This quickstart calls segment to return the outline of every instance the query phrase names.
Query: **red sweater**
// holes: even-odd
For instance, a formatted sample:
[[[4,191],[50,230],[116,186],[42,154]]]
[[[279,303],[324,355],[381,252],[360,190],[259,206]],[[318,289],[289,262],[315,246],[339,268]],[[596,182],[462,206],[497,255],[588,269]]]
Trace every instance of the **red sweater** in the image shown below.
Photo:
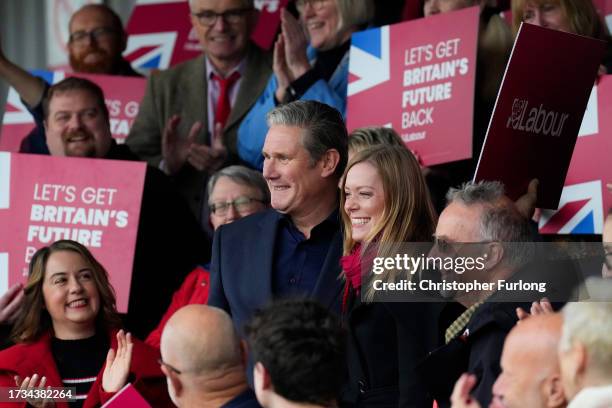
[[[53,387],[64,387],[51,350],[51,333],[46,333],[34,342],[18,344],[0,352],[0,387],[16,387],[14,379],[15,374],[23,379],[36,374],[47,377],[46,385]],[[154,401],[156,407],[174,407],[168,395],[166,381],[157,361],[160,352],[133,337],[134,345],[129,380],[147,401]],[[115,393],[105,393],[102,388],[102,376],[105,367],[104,363],[84,403],[83,408],[99,407],[112,397]],[[0,403],[0,408],[26,407],[26,403]],[[110,336],[111,347],[117,349],[116,330]],[[56,408],[68,408],[68,402],[56,402]]]
[[[209,289],[209,271],[200,266],[198,266],[186,277],[182,285],[173,295],[172,301],[159,324],[149,335],[145,341],[149,345],[158,349],[160,348],[161,335],[167,322],[177,310],[184,306],[192,304],[207,304]]]

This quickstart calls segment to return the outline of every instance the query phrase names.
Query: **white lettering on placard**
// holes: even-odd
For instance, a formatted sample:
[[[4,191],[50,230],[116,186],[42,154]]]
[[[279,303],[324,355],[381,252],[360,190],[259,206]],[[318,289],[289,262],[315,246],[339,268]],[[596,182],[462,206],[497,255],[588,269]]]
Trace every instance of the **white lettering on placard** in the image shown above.
[[[10,206],[10,188],[11,166],[11,158],[10,153],[6,152],[0,152],[0,210],[4,209],[8,209]]]
[[[541,134],[546,136],[550,135],[556,137],[561,135],[569,114],[546,109],[543,104],[529,109],[529,101],[521,99],[515,98],[513,102],[512,110],[511,114],[508,118],[506,127],[514,130],[518,130],[532,133],[537,135]]]
[[[427,106],[439,102],[452,99],[453,93],[453,78],[466,75],[470,72],[470,62],[468,57],[459,57],[461,38],[453,38],[436,43],[416,45],[404,51],[404,65],[408,68],[403,71],[402,108],[409,110],[402,112],[402,130],[412,130],[410,134],[402,133],[402,139],[406,142],[425,139],[425,132],[413,128],[431,125],[435,123],[434,106]]]

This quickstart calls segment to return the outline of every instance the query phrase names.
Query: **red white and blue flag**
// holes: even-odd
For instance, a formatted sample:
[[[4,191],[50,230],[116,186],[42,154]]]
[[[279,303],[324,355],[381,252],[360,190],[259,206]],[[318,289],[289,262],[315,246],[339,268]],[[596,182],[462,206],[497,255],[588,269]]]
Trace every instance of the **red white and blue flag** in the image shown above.
[[[603,222],[608,209],[612,207],[612,193],[607,191],[606,184],[612,182],[612,166],[610,166],[610,156],[612,152],[612,74],[602,78],[592,91],[573,154],[563,190],[559,207],[557,211],[543,211],[539,223],[540,232],[544,234],[602,234]]]

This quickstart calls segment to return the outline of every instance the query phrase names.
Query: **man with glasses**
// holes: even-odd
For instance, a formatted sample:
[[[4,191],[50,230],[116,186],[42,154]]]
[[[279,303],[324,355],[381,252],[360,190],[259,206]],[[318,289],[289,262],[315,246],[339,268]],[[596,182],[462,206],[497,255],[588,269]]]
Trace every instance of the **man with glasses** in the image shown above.
[[[223,310],[203,305],[189,305],[178,310],[167,323],[161,338],[161,369],[167,378],[168,390],[173,403],[178,407],[259,408],[254,392],[248,386],[245,373],[246,350],[236,333],[230,317]]]
[[[447,195],[448,204],[440,215],[435,233],[436,243],[428,256],[454,259],[453,263],[439,269],[441,282],[454,285],[445,287],[440,293],[449,302],[442,308],[437,322],[441,346],[430,354],[420,368],[424,380],[440,407],[450,407],[449,399],[454,385],[462,373],[467,372],[477,375],[477,383],[472,393],[482,406],[488,406],[492,396],[492,386],[500,371],[500,358],[505,337],[517,321],[516,307],[529,308],[530,300],[537,300],[546,294],[535,295],[529,291],[518,291],[510,293],[496,286],[499,281],[514,282],[520,279],[531,281],[534,277],[532,272],[538,271],[531,264],[534,252],[533,235],[527,220],[519,211],[517,207],[504,193],[504,187],[500,182],[465,183],[460,189],[451,188]],[[476,289],[468,291],[455,286],[473,283]],[[433,278],[426,273],[424,277],[429,279]]]
[[[112,75],[133,76],[140,76],[121,55],[127,44],[127,37],[119,17],[115,12],[106,5],[96,4],[90,4],[84,6],[72,15],[69,24],[69,40],[67,45],[69,56],[70,65],[74,72]],[[46,137],[43,125],[43,115],[42,106],[47,94],[48,85],[42,79],[31,74],[8,60],[0,48],[0,76],[16,90],[32,114],[36,123],[36,128],[22,141],[21,152],[46,154],[50,153],[46,144]]]
[[[252,0],[191,0],[189,4],[191,12],[191,21],[204,53],[199,57],[152,76],[149,80],[146,92],[138,114],[126,142],[140,157],[174,177],[178,187],[188,201],[192,210],[206,227],[207,221],[200,211],[201,205],[207,201],[202,189],[208,175],[236,158],[236,134],[239,124],[264,88],[271,71],[270,58],[250,42],[250,35],[256,22],[257,14]]]

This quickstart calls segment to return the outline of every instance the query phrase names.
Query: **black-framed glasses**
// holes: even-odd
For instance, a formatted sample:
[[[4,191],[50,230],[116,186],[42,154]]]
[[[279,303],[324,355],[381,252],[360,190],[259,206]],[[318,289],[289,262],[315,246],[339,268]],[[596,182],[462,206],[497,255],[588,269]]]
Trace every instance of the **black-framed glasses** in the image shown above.
[[[210,212],[218,216],[224,216],[228,211],[231,205],[238,213],[243,213],[252,209],[253,203],[257,202],[264,203],[264,201],[262,200],[244,196],[241,196],[231,201],[223,202],[219,202],[210,204]]]
[[[237,9],[231,9],[226,11],[222,13],[217,13],[213,11],[209,10],[204,10],[197,13],[192,13],[192,15],[196,17],[201,25],[206,26],[210,26],[214,25],[220,16],[226,23],[231,24],[235,24],[241,22],[247,13],[251,12],[254,9],[250,8],[239,8]]]
[[[296,0],[295,4],[297,8],[300,13],[305,9],[307,5],[310,5],[313,9],[318,10],[322,9],[329,0]]]
[[[182,372],[171,365],[165,362],[160,358],[158,358],[158,364],[159,364],[166,367],[177,374],[182,374]]]
[[[82,30],[71,33],[69,37],[69,42],[73,44],[77,44],[79,45],[84,43],[88,40],[95,40],[97,41],[108,38],[118,33],[116,29],[109,27],[100,27],[90,31],[86,31]]]

